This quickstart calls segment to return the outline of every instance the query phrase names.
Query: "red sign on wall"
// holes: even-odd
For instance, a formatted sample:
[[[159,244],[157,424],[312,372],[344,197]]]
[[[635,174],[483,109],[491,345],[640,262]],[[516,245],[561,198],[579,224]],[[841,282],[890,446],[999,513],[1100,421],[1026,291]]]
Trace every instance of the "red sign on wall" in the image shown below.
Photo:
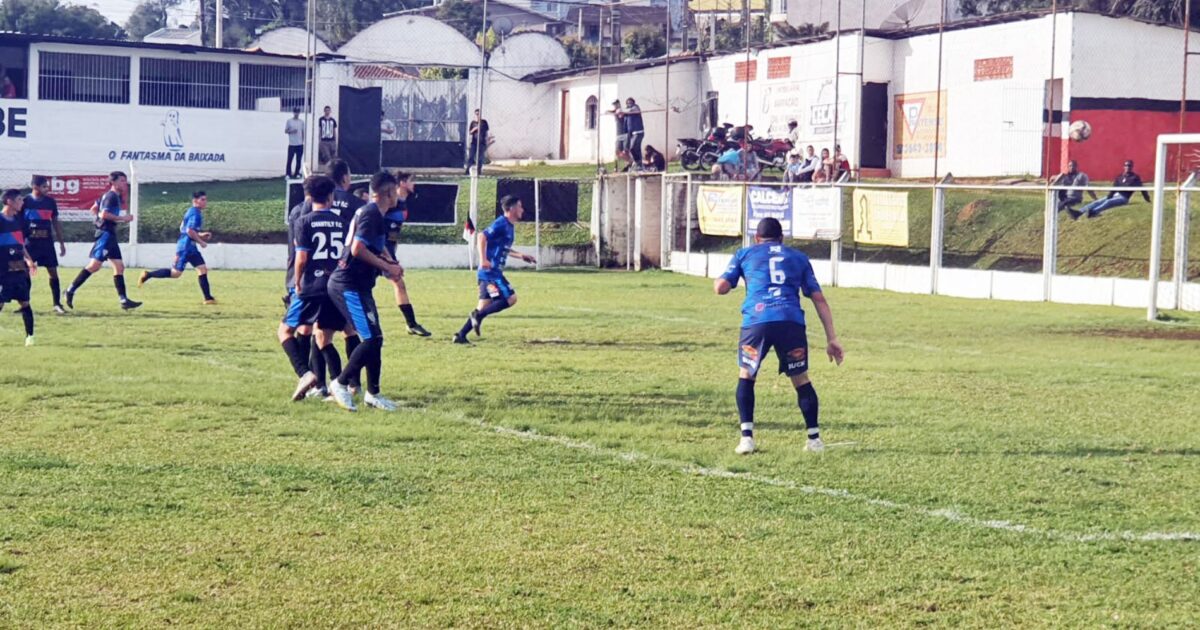
[[[50,187],[49,195],[55,198],[60,212],[61,219],[65,221],[92,221],[90,210],[91,206],[99,200],[110,187],[109,177],[105,175],[59,175],[57,176],[48,176]]]
[[[992,58],[978,59],[974,60],[974,81],[980,81],[1008,79],[1013,78],[1013,56]]]
[[[753,81],[757,75],[757,60],[736,62],[735,67],[735,82],[739,83]]]
[[[768,79],[785,79],[790,77],[791,56],[787,57],[776,57],[768,59]]]

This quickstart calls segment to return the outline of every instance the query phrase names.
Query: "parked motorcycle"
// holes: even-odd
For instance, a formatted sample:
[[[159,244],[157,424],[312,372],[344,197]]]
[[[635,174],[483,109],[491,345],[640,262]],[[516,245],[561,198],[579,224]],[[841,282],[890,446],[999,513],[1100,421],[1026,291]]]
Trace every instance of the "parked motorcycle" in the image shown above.
[[[685,138],[677,140],[677,150],[676,155],[679,160],[682,167],[687,170],[697,170],[701,168],[701,155],[699,150],[705,141],[698,139]]]
[[[787,138],[768,139],[752,139],[750,145],[762,168],[772,167],[782,171],[786,170],[788,153],[793,149],[793,143]]]

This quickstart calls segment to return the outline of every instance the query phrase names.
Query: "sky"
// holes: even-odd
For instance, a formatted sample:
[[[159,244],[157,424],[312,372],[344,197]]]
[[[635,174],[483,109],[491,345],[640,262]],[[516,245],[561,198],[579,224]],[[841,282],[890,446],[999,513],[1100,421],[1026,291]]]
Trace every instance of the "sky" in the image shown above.
[[[94,8],[106,17],[120,25],[124,25],[135,7],[139,4],[141,0],[73,0],[72,4],[82,4]],[[173,26],[179,23],[190,23],[194,18],[197,12],[197,4],[195,0],[184,0],[181,4],[170,11],[169,24]]]

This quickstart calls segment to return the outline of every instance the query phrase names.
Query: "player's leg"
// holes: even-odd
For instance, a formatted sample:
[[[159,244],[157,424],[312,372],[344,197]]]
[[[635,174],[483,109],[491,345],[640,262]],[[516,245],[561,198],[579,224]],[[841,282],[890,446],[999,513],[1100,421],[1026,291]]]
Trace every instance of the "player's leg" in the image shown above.
[[[179,278],[187,263],[185,257],[182,253],[177,252],[171,267],[161,268],[150,271],[142,271],[139,276],[138,281],[138,287],[142,288],[149,279]]]
[[[779,371],[789,377],[797,394],[797,404],[805,421],[807,436],[806,450],[813,452],[822,452],[824,448],[819,429],[819,399],[807,373],[809,365],[806,331],[805,326],[792,322],[779,322],[774,324],[775,346],[780,363]]]
[[[197,281],[203,296],[204,304],[209,305],[215,305],[216,301],[211,292],[211,288],[209,280],[209,271],[205,262],[200,254],[197,252],[189,259],[197,273]]]
[[[370,292],[347,292],[347,301],[351,307],[349,311],[353,316],[351,320],[355,328],[364,339],[351,358],[350,363],[361,356],[367,375],[367,379],[363,401],[366,406],[385,411],[396,411],[395,403],[381,395],[380,388],[382,361],[383,333],[379,323],[378,309]]]
[[[349,359],[360,344],[362,340],[352,325],[347,325],[345,333],[344,346],[346,359]],[[348,375],[347,382],[349,390],[352,394],[357,394],[361,389],[361,371],[357,371]]]
[[[277,330],[277,336],[282,348],[299,380],[292,397],[292,401],[298,401],[316,384],[317,378],[308,365],[307,336],[295,334],[303,325],[306,314],[311,314],[311,309],[303,298],[293,297],[286,313]],[[304,345],[297,337],[304,337]]]
[[[21,314],[26,334],[25,346],[30,346],[34,345],[34,313],[27,296],[25,300],[18,300],[19,310]]]
[[[119,246],[114,240],[109,249],[109,257],[108,261],[113,270],[113,275],[114,287],[118,296],[122,309],[128,310],[135,309],[143,304],[140,302],[134,301],[128,298],[124,275],[125,268]]]
[[[408,334],[427,337],[431,334],[417,322],[415,316],[415,312],[408,294],[403,278],[393,280],[393,284],[395,299],[399,309],[405,318]]]
[[[338,405],[349,411],[356,410],[349,388],[352,378],[360,373],[370,360],[373,353],[382,346],[382,333],[378,326],[378,316],[373,310],[374,304],[367,295],[347,287],[331,284],[329,290],[329,296],[349,325],[353,327],[361,341],[348,353],[345,366],[338,377],[330,381],[329,388]],[[372,319],[368,318],[368,308],[372,309]]]
[[[75,292],[95,273],[101,268],[108,255],[109,243],[113,235],[105,231],[95,242],[89,256],[89,261],[72,282],[65,293],[67,306],[73,309],[73,300]]]
[[[768,348],[766,332],[762,326],[742,327],[738,345],[739,379],[735,395],[739,416],[740,440],[734,451],[738,454],[749,454],[756,451],[754,436],[755,391],[756,377],[761,364],[761,360]]]

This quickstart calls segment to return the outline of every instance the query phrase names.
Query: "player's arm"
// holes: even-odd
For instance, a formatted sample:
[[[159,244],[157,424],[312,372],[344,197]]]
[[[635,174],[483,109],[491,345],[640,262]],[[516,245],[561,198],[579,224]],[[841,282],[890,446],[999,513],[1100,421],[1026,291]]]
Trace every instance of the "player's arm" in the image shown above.
[[[24,249],[23,256],[28,269],[31,276],[36,275],[37,271],[37,267],[36,263],[29,253],[28,249]]]
[[[52,223],[55,236],[59,244],[59,256],[66,256],[66,251],[65,240],[62,225],[57,210],[53,216]]]
[[[372,230],[372,226],[359,224],[361,216],[354,218],[356,225],[350,251],[352,256],[359,259],[378,270],[388,278],[395,279],[403,277],[403,269],[399,264],[390,262],[386,259],[373,253],[368,246],[368,237]]]
[[[733,289],[733,285],[722,276],[714,281],[714,292],[718,295],[724,295],[729,293]]]
[[[193,227],[189,227],[187,233],[189,238],[198,244],[202,248],[206,247],[208,244],[203,235],[203,233],[199,232]]]
[[[304,271],[309,259],[309,254],[308,250],[297,246],[295,250],[294,273],[294,284],[297,296],[301,290],[301,283]]]
[[[714,292],[718,295],[725,295],[738,285],[738,283],[743,274],[740,257],[741,253],[740,250],[732,259],[726,271],[714,281]]]
[[[811,294],[810,298],[818,315],[826,334],[827,343],[826,351],[831,360],[840,365],[844,358],[844,350],[837,337],[830,308],[822,292],[818,291]]]
[[[487,257],[488,236],[486,230],[478,232],[477,244],[480,261],[480,269],[488,270],[491,269],[491,264]]]

